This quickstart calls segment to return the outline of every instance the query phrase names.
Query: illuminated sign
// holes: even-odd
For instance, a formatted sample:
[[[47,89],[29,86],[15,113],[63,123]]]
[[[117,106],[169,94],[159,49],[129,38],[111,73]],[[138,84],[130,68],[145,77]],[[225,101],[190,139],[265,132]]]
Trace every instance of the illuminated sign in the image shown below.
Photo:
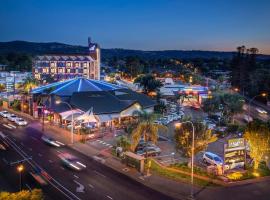
[[[228,147],[226,148],[232,148],[241,147],[245,147],[245,143],[244,138],[236,138],[232,139],[229,139],[228,142]]]

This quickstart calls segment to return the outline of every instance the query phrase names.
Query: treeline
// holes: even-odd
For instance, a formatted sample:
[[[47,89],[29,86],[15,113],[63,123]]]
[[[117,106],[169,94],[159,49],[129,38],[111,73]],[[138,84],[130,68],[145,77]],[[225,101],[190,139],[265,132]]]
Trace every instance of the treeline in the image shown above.
[[[232,59],[231,66],[232,73],[231,80],[232,86],[239,89],[243,95],[253,96],[264,92],[270,93],[270,61],[266,60],[258,62],[256,58],[259,50],[256,48],[252,48],[248,49],[244,46],[239,46],[241,47],[237,47],[237,52]]]
[[[13,53],[4,54],[0,55],[0,64],[2,64],[7,65],[6,70],[7,71],[31,71],[32,69],[32,56],[29,54],[23,53],[19,53],[11,52]]]

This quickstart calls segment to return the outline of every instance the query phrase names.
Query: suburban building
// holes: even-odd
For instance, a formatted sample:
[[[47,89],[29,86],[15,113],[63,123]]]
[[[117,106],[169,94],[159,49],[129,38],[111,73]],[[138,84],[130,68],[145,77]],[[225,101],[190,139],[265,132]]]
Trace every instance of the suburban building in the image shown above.
[[[99,126],[112,126],[120,124],[124,121],[133,117],[134,111],[144,110],[147,112],[153,112],[156,102],[152,100],[147,96],[145,95],[120,86],[108,83],[108,82],[91,79],[81,78],[74,78],[66,81],[53,83],[33,89],[32,93],[33,95],[33,113],[36,118],[42,114],[42,108],[44,113],[51,115],[55,123],[64,124],[71,121],[72,112],[76,121],[83,115],[91,110],[93,116],[98,127]],[[45,104],[45,109],[40,105],[38,100],[40,95],[44,95],[49,96],[49,100],[43,104]],[[56,104],[58,98],[64,103]]]
[[[76,77],[83,77],[98,80],[100,79],[100,46],[96,43],[92,43],[90,37],[88,40],[88,53],[86,54],[66,55],[68,54],[54,54],[42,55],[36,56],[33,62],[33,74],[35,78],[41,81],[46,81],[46,77],[50,77],[57,81],[75,78]]]

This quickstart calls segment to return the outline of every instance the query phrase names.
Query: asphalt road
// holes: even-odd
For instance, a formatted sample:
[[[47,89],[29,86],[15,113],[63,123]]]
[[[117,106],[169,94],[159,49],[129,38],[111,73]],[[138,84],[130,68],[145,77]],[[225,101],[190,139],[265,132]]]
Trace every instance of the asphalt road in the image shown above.
[[[53,179],[53,184],[56,185],[56,189],[50,185],[42,188],[49,199],[69,199],[114,200],[158,200],[170,200],[171,198],[157,191],[153,190],[134,180],[102,164],[97,162],[86,156],[68,147],[55,148],[47,145],[41,140],[42,132],[35,129],[18,127],[15,129],[10,129],[3,125],[10,123],[7,119],[0,119],[0,129],[17,148],[25,155],[32,157],[32,162],[45,170]],[[13,150],[1,152],[0,168],[1,167],[6,170],[7,174],[6,178],[11,182],[18,184],[18,174],[16,171],[15,167],[5,166],[5,162],[10,162],[23,158],[18,153]],[[87,165],[87,169],[79,172],[68,169],[63,166],[58,156],[62,152],[70,153],[80,159],[83,164]],[[25,185],[27,183],[28,187],[36,187],[37,185],[28,181],[27,177],[23,177]],[[26,164],[27,169],[31,168],[30,164]],[[64,195],[58,189],[63,191]]]

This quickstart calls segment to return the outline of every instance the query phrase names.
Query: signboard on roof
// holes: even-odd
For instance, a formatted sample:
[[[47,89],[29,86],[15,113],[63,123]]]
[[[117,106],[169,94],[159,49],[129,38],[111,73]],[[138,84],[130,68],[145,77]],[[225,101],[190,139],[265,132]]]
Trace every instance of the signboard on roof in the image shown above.
[[[234,139],[229,139],[228,142],[228,147],[226,148],[234,148],[241,147],[245,147],[245,143],[244,138],[232,138]]]

